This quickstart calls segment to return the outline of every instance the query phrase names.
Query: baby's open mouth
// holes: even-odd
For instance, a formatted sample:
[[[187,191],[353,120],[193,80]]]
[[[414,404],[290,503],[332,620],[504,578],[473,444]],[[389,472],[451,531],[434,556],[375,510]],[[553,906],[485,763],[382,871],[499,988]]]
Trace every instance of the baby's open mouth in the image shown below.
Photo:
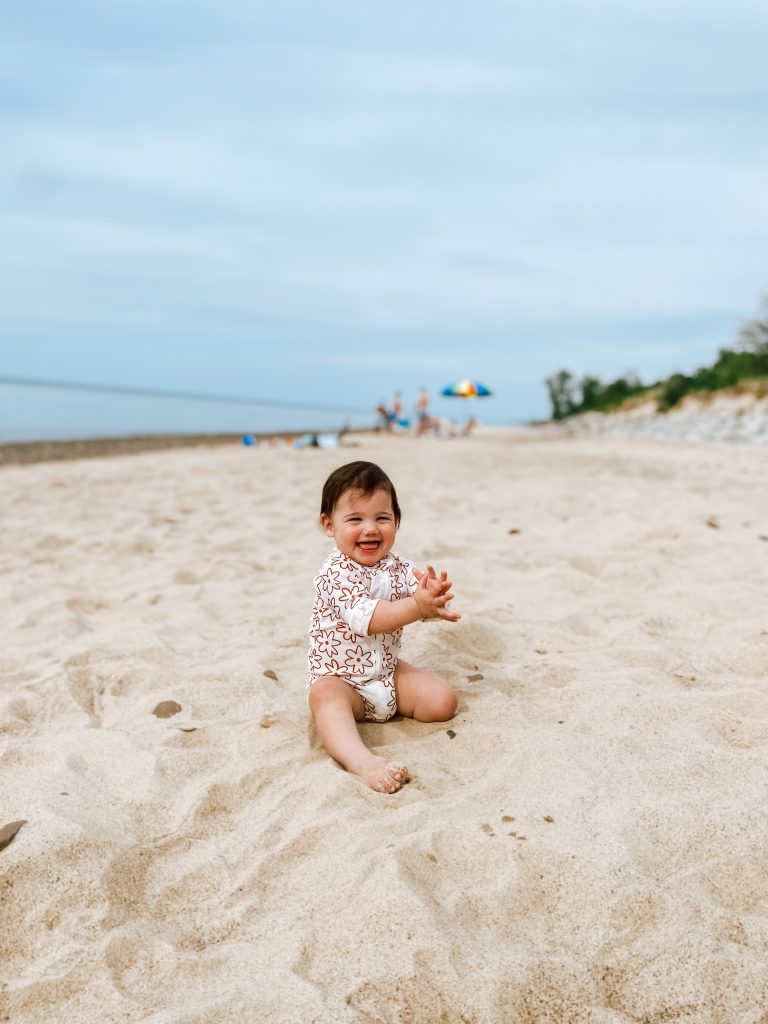
[[[363,549],[375,550],[379,545],[380,542],[376,540],[370,541],[362,541],[358,542],[358,546]]]

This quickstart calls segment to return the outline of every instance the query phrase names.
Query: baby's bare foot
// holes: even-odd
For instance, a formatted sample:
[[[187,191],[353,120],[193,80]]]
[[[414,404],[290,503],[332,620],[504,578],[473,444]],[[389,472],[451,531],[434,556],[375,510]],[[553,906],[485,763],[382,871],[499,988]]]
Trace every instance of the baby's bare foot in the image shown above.
[[[354,770],[374,791],[393,794],[408,780],[408,768],[396,762],[385,762],[384,758],[372,754],[369,758]]]

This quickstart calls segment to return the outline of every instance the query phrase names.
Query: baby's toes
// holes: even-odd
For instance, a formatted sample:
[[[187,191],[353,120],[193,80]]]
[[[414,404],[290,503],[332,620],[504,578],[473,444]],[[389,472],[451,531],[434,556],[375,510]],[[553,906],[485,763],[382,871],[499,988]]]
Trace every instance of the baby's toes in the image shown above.
[[[408,780],[409,776],[408,768],[407,767],[396,762],[389,762],[386,767],[387,776],[392,779],[392,781],[397,783],[398,786]]]

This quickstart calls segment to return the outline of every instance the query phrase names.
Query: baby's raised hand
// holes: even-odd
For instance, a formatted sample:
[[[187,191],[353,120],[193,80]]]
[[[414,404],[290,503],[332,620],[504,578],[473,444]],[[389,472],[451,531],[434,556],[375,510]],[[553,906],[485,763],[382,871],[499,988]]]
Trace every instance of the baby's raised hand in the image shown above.
[[[447,580],[447,572],[442,572],[438,578],[432,565],[428,565],[424,573],[419,570],[414,568],[413,572],[417,580],[426,579],[426,586],[429,591],[435,594],[442,594],[447,592],[453,584]]]
[[[414,568],[413,573],[418,582],[417,590],[413,595],[423,619],[441,618],[447,621],[457,621],[462,617],[458,614],[451,612],[446,605],[455,597],[451,592],[452,583],[448,580],[446,572],[442,571],[438,577],[432,565],[428,565],[424,573]]]

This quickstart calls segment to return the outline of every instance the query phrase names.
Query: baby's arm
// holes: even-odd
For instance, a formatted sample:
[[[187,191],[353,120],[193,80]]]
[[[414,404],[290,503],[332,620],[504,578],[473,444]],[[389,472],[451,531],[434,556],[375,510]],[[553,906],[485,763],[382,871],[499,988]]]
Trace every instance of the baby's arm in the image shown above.
[[[414,569],[414,575],[418,580],[418,586],[412,595],[392,601],[379,600],[371,617],[367,634],[388,633],[416,621],[428,619],[441,619],[453,622],[458,621],[461,616],[450,611],[446,605],[455,597],[450,591],[452,584],[447,578],[447,573],[442,573],[438,579],[432,566],[428,566],[425,574]]]

